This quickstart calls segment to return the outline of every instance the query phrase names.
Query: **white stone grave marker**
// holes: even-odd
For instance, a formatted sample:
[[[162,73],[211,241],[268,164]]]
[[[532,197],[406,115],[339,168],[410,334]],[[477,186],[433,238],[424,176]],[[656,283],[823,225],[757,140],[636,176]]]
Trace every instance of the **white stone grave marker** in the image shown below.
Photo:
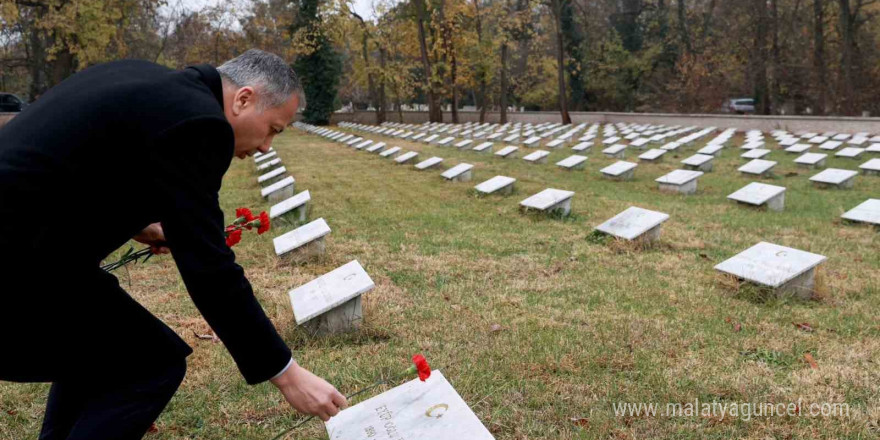
[[[649,243],[659,239],[660,236],[662,223],[669,219],[670,215],[637,207],[631,207],[626,210],[596,227],[597,231],[630,241],[637,240],[645,243]]]
[[[535,164],[543,164],[547,162],[547,159],[550,153],[544,150],[537,150],[523,157],[523,160]]]
[[[845,158],[856,159],[860,157],[866,150],[862,148],[852,147],[846,147],[836,153],[835,156]]]
[[[737,170],[744,174],[753,175],[764,177],[768,177],[772,174],[772,170],[777,164],[777,162],[760,159],[754,159],[742,166]]]
[[[495,155],[504,158],[514,157],[515,153],[519,150],[519,148],[515,146],[508,146],[495,153]]]
[[[444,161],[443,159],[435,156],[425,160],[415,165],[415,169],[420,170],[426,170],[437,166]]]
[[[772,152],[767,149],[752,149],[741,155],[740,157],[747,160],[760,159],[770,154]]]
[[[696,154],[681,161],[680,163],[684,165],[686,169],[690,170],[707,172],[711,172],[713,168],[713,164],[714,156],[700,154]]]
[[[579,152],[584,152],[588,151],[592,148],[593,144],[592,141],[585,141],[579,143],[572,147],[572,151]]]
[[[818,153],[806,153],[793,160],[797,165],[803,168],[821,168],[825,166],[828,154]]]
[[[269,160],[277,157],[277,153],[273,151],[266,154],[262,155],[254,160],[255,164],[260,164],[264,163]]]
[[[492,151],[493,143],[491,142],[484,142],[471,149],[475,152],[480,153],[491,153]]]
[[[698,154],[708,155],[716,157],[720,156],[722,150],[723,150],[724,146],[720,144],[710,144],[697,151]]]
[[[880,176],[880,158],[874,158],[860,165],[859,167],[863,175],[867,175]]]
[[[483,194],[491,194],[497,192],[504,195],[511,194],[514,188],[515,178],[504,176],[496,176],[475,186],[476,191]]]
[[[374,142],[375,141],[371,140],[368,139],[355,145],[354,148],[357,150],[361,150],[373,144]]]
[[[643,162],[661,162],[665,153],[667,153],[667,150],[659,149],[650,149],[644,153],[639,156],[639,160]]]
[[[700,171],[682,170],[675,170],[655,180],[659,185],[659,190],[674,192],[685,194],[694,194],[697,190],[697,179],[705,173]]]
[[[780,296],[791,295],[806,299],[813,295],[815,268],[827,258],[824,256],[765,242],[761,242],[714,267],[716,270],[759,285],[771,288],[775,294]]]
[[[809,150],[812,146],[813,145],[807,144],[799,143],[791,146],[785,149],[786,152],[796,154],[800,154],[805,152]]]
[[[761,206],[766,205],[768,209],[775,211],[782,211],[784,208],[784,197],[786,188],[757,182],[753,182],[729,195],[728,199],[733,200],[740,203],[757,206]]]
[[[834,150],[841,146],[843,142],[839,141],[827,141],[818,146],[820,147],[819,148],[823,150]]]
[[[563,139],[556,139],[547,143],[547,148],[558,148],[564,145],[567,141]]]
[[[529,148],[533,148],[538,146],[539,144],[540,146],[541,138],[538,136],[533,136],[526,139],[523,143],[523,145]]]
[[[564,169],[569,170],[580,170],[584,169],[586,162],[588,158],[586,156],[576,155],[572,155],[556,163],[556,165]]]
[[[361,296],[375,287],[374,283],[356,259],[305,284],[290,291],[289,296],[297,325],[302,326],[313,335],[334,334],[357,330],[363,319]]]
[[[310,200],[310,192],[306,190],[274,205],[270,209],[269,216],[271,220],[282,218],[292,222],[305,222],[307,213],[307,204]]]
[[[294,195],[295,179],[291,176],[287,176],[287,177],[266,187],[261,189],[261,196],[266,199],[271,203],[275,203],[293,196]]]
[[[414,151],[410,151],[403,154],[402,154],[393,160],[398,164],[405,164],[410,161],[415,159],[418,155],[419,153]]]
[[[324,253],[325,248],[324,237],[332,232],[323,217],[309,223],[275,238],[273,242],[276,255],[283,260],[296,264],[307,260],[311,258]]]
[[[574,192],[548,188],[520,202],[520,206],[526,210],[532,209],[548,213],[557,214],[563,216],[567,216],[571,210],[571,203]]]
[[[281,164],[281,160],[278,158],[274,158],[276,159],[273,159],[268,162],[260,164],[257,168],[257,171],[263,173]]]
[[[621,181],[630,180],[634,177],[634,172],[638,164],[624,161],[619,161],[600,170],[600,171],[604,176],[612,179]]]
[[[829,168],[813,176],[809,179],[816,187],[823,188],[833,188],[844,189],[853,187],[855,178],[859,173],[855,171],[842,169]]]
[[[880,199],[869,199],[842,215],[843,219],[855,222],[872,224],[876,226],[880,226]]]
[[[457,148],[462,150],[467,148],[468,147],[472,144],[473,144],[473,140],[471,139],[465,139],[453,145]]]
[[[447,170],[440,175],[448,181],[465,182],[472,180],[472,170],[474,166],[472,164],[462,163]]]
[[[620,144],[616,144],[606,148],[602,152],[606,157],[613,158],[622,159],[625,155],[626,145]]]
[[[435,134],[434,134],[422,139],[422,141],[429,144],[440,138],[439,135]]]
[[[380,153],[380,156],[384,158],[390,158],[394,157],[401,151],[400,147],[395,146],[395,147],[390,148],[385,150]]]
[[[374,144],[367,148],[366,151],[370,153],[378,153],[382,151],[385,147],[387,145],[383,142],[379,142],[379,143]]]
[[[450,145],[455,141],[455,137],[447,137],[443,139],[442,139],[437,142],[437,145],[443,147]]]
[[[267,186],[280,180],[283,179],[286,173],[286,167],[282,166],[275,169],[264,174],[259,176],[257,180],[259,184],[263,186]]]

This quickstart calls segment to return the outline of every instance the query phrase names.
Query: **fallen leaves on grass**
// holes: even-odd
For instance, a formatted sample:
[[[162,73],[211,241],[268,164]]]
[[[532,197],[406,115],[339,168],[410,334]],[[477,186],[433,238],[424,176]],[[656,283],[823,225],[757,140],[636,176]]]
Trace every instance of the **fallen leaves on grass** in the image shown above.
[[[800,323],[794,322],[793,324],[797,329],[810,333],[815,331],[814,329],[809,323],[805,322]]]
[[[805,353],[804,356],[805,361],[809,364],[812,369],[818,369],[818,365],[811,353]]]

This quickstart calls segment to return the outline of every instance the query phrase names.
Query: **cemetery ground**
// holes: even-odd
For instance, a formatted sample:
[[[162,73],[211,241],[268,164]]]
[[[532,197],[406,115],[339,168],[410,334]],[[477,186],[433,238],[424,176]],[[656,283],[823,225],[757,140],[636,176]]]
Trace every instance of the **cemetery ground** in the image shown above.
[[[298,188],[311,191],[309,219],[325,218],[332,229],[323,258],[300,266],[279,265],[270,239],[292,228],[276,224],[269,234],[245,240],[234,249],[264,307],[301,364],[348,393],[407,367],[411,354],[422,352],[445,376],[497,439],[635,438],[877,438],[880,426],[880,236],[871,226],[844,224],[839,215],[880,192],[880,177],[858,176],[852,190],[815,189],[807,179],[819,170],[802,170],[768,138],[777,177],[756,180],[736,172],[743,163],[738,147],[727,146],[692,196],[658,192],[655,179],[675,169],[708,140],[667,153],[664,163],[640,163],[632,182],[604,180],[598,170],[617,161],[603,156],[597,141],[583,171],[565,171],[552,164],[572,154],[569,146],[553,150],[544,165],[371,135],[367,137],[421,153],[419,158],[444,157],[443,170],[463,162],[475,164],[472,182],[445,182],[439,169],[421,171],[290,128],[273,143]],[[271,385],[246,386],[222,344],[201,337],[211,332],[191,302],[169,255],[116,273],[129,292],[194,347],[185,381],[147,439],[268,439],[300,420]],[[365,321],[357,333],[313,339],[295,325],[287,291],[357,258],[377,285],[363,297]],[[712,267],[763,240],[828,256],[817,272],[817,296],[812,301],[774,298],[718,273]],[[695,401],[729,403],[848,403],[850,416],[751,417],[615,415],[614,404],[684,404]],[[0,438],[34,438],[39,428],[48,385],[0,383]],[[592,228],[633,205],[670,214],[659,243],[648,249],[595,235]],[[260,196],[253,162],[234,160],[220,196],[229,221],[237,206],[269,210]],[[784,212],[748,208],[726,199],[727,195],[755,180],[787,188]],[[563,219],[519,212],[519,201],[548,187],[574,191],[571,216]],[[496,175],[516,177],[516,191],[510,196],[476,196],[472,186]],[[289,438],[326,438],[322,423],[312,420]],[[828,167],[855,169],[860,161],[829,157]],[[640,154],[628,150],[626,161]]]

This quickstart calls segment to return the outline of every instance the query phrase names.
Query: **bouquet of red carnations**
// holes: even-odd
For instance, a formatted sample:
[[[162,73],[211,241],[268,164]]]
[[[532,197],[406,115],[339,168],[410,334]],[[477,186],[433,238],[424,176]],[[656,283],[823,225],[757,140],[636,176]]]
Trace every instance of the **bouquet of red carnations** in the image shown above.
[[[257,234],[261,235],[269,230],[271,225],[269,215],[264,211],[255,217],[249,208],[236,208],[236,218],[233,223],[225,227],[226,243],[230,248],[241,241],[243,231],[248,230],[257,229]],[[147,261],[153,254],[150,247],[135,252],[133,247],[130,247],[123,255],[121,259],[115,262],[102,266],[102,269],[109,272],[113,271],[130,263],[139,261],[143,257],[142,263]]]

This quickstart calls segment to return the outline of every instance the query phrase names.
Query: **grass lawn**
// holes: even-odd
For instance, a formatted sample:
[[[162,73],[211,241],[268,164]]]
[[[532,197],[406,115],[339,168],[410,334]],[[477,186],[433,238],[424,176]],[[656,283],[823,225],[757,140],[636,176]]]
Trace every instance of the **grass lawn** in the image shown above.
[[[299,190],[311,191],[309,219],[325,218],[332,229],[324,258],[298,267],[279,266],[270,240],[289,229],[278,225],[266,236],[248,235],[235,250],[262,304],[303,365],[348,393],[373,382],[374,378],[406,368],[413,353],[421,352],[443,373],[497,439],[636,438],[718,439],[739,438],[878,438],[880,426],[880,232],[868,226],[844,224],[839,216],[870,197],[880,197],[880,177],[858,176],[853,190],[814,189],[807,178],[817,172],[795,168],[793,155],[780,151],[768,136],[777,176],[764,182],[787,187],[785,211],[771,212],[736,205],[725,197],[754,180],[738,174],[739,148],[726,147],[713,172],[702,176],[696,196],[659,193],[654,179],[672,170],[709,139],[667,154],[663,164],[639,164],[634,182],[603,180],[598,170],[613,162],[593,147],[585,171],[564,171],[552,164],[572,153],[568,148],[553,150],[546,165],[532,165],[518,157],[510,159],[370,135],[371,139],[421,152],[420,159],[440,155],[446,168],[462,162],[475,164],[472,183],[445,183],[438,170],[421,171],[290,128],[273,143]],[[222,344],[196,338],[210,330],[191,302],[170,257],[164,256],[117,273],[132,295],[173,328],[195,349],[183,385],[146,439],[269,439],[299,420],[272,385],[246,386]],[[314,339],[295,327],[287,291],[356,258],[375,281],[376,288],[364,296],[365,324],[356,334]],[[763,240],[828,256],[818,272],[816,300],[772,299],[715,272],[712,266]],[[626,402],[665,405],[695,401],[731,404],[802,402],[802,416],[754,417],[615,415],[614,404]],[[48,385],[0,383],[0,439],[35,438],[41,421]],[[669,213],[659,244],[647,250],[590,235],[594,227],[631,206]],[[229,220],[239,205],[267,211],[270,206],[260,198],[253,161],[233,161],[220,197]],[[519,201],[548,187],[575,191],[571,217],[559,219],[519,212]],[[518,179],[512,196],[477,197],[472,186],[497,174]],[[849,416],[808,417],[809,403],[847,403]],[[289,438],[325,438],[322,423],[313,420]],[[828,158],[828,167],[854,169],[867,160]],[[804,356],[809,353],[818,368],[813,368]]]

